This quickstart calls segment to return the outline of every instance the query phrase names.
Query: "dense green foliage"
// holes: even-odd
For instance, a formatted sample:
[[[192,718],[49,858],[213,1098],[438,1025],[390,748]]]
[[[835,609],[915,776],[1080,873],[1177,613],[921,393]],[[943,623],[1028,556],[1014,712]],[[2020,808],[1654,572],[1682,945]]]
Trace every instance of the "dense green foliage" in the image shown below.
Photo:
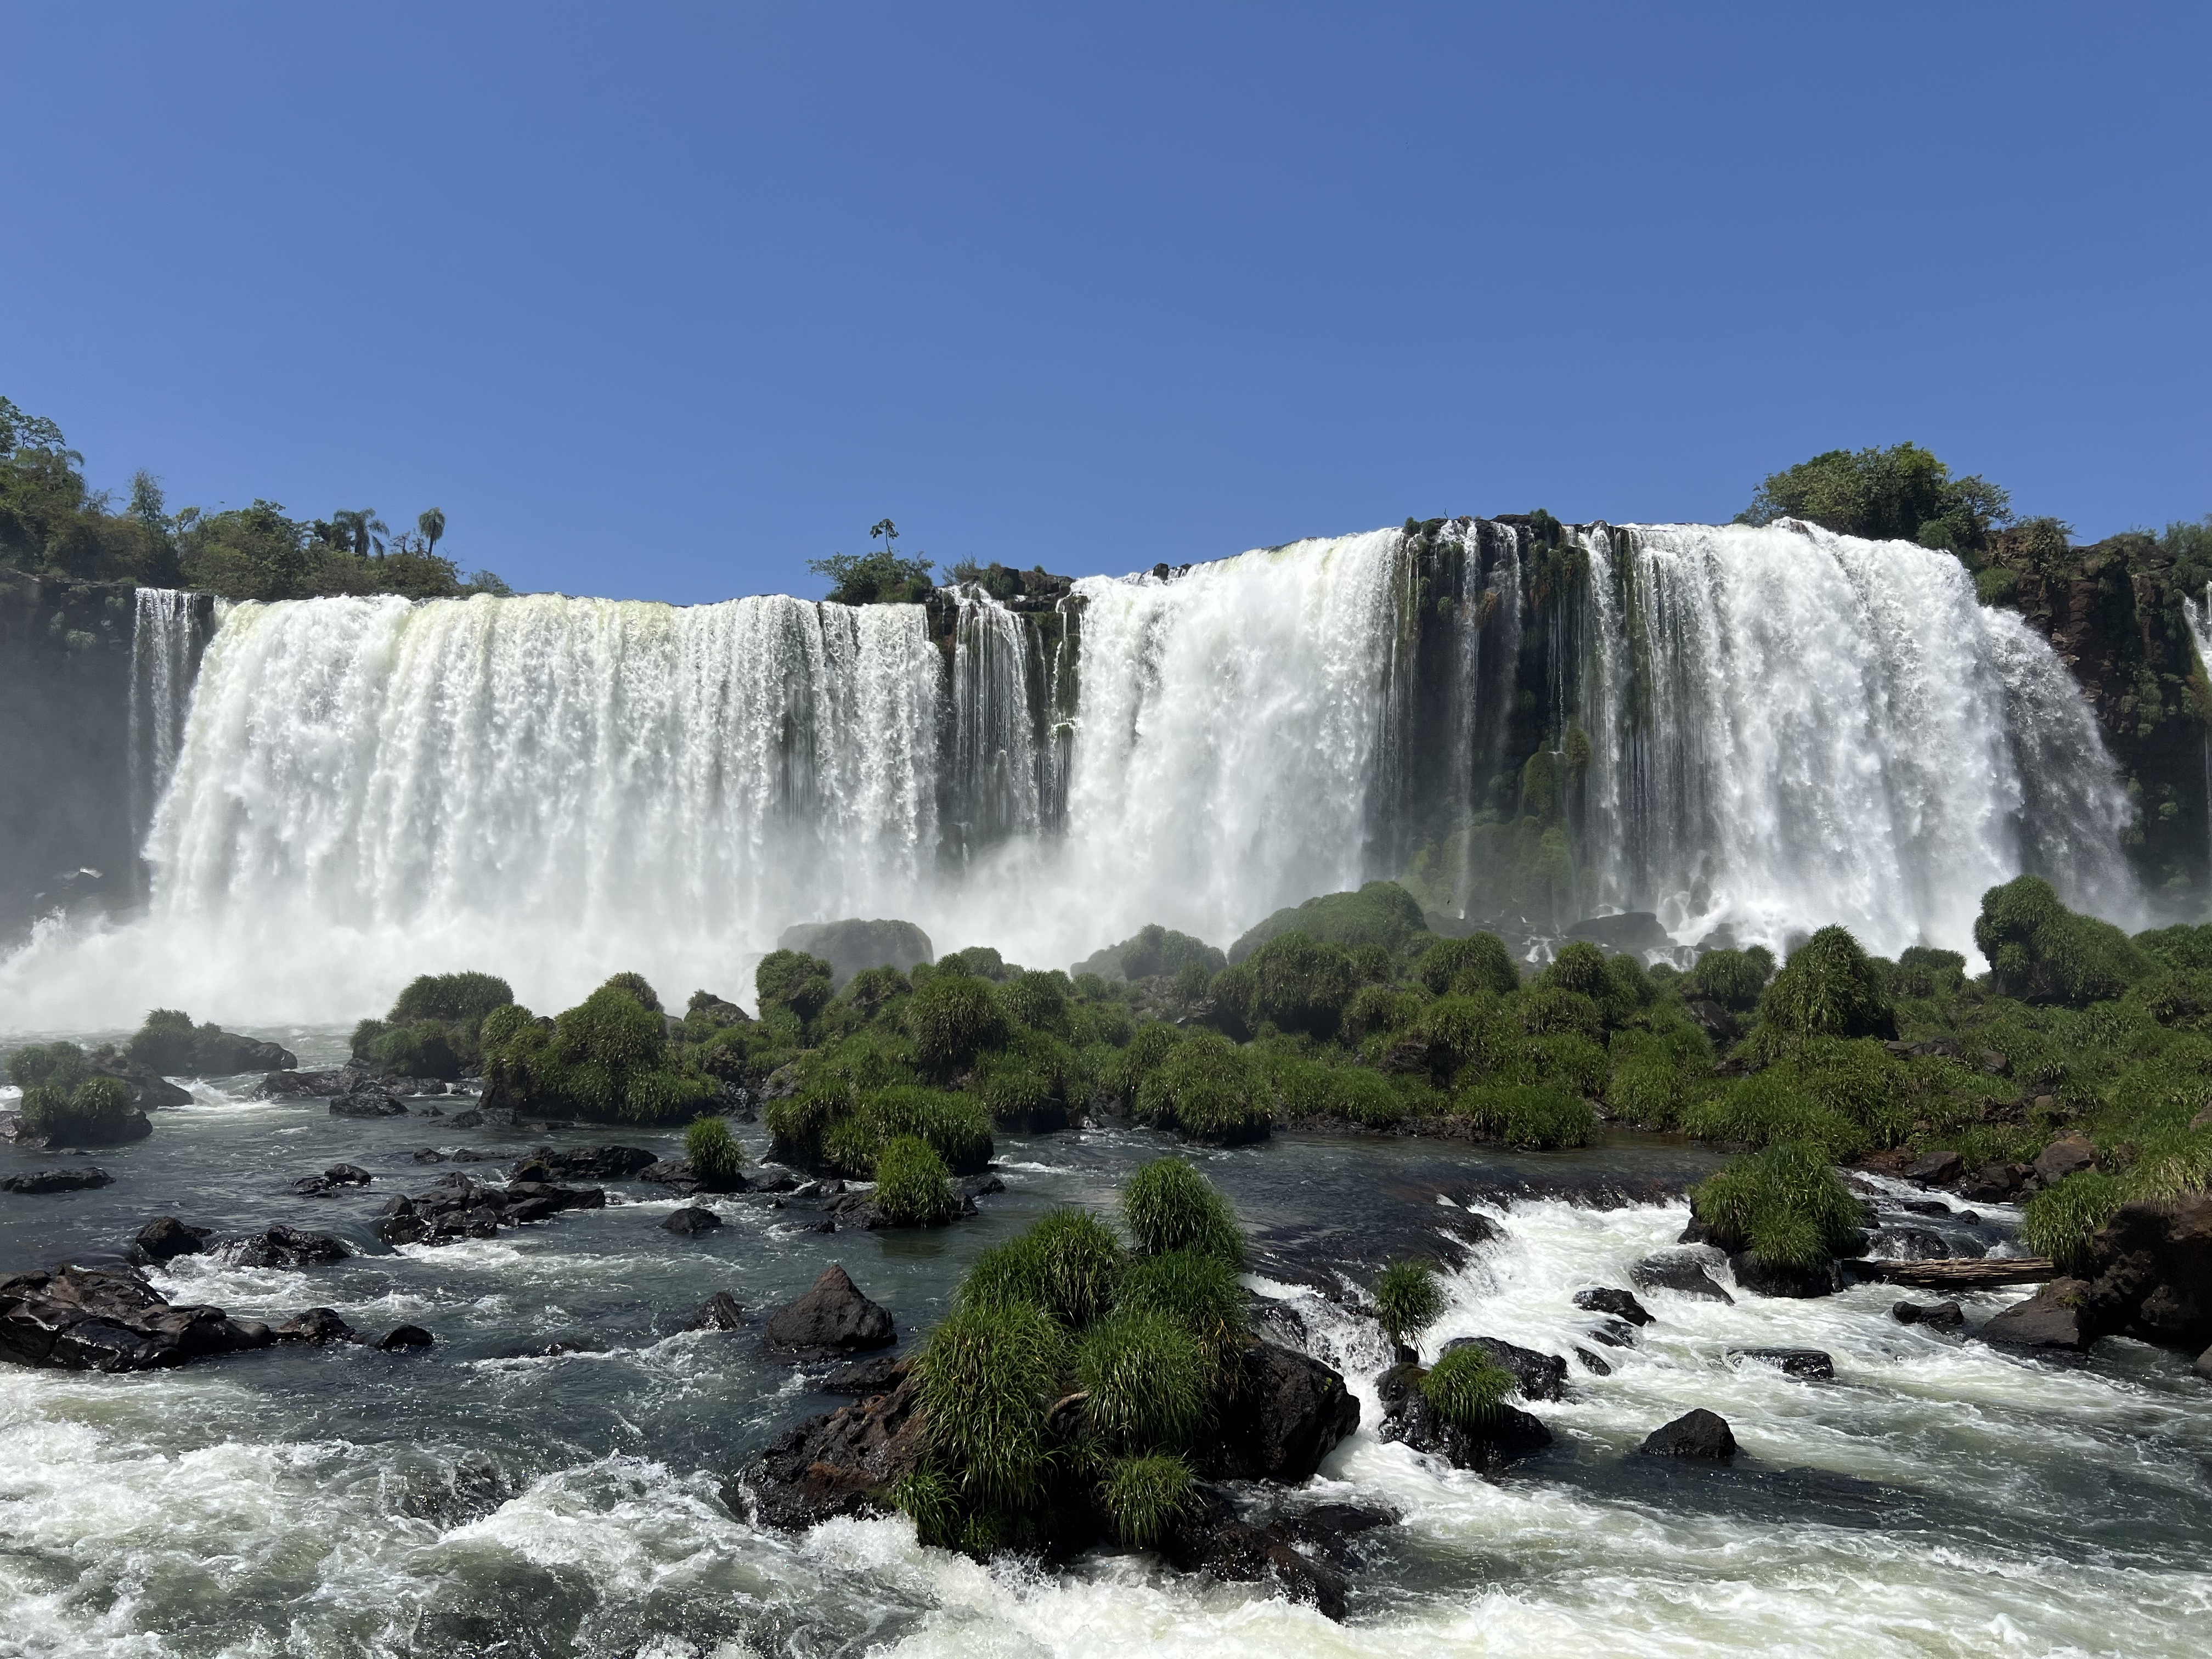
[[[1786,1142],[1735,1161],[1697,1187],[1692,1194],[1692,1210],[1715,1244],[1731,1252],[1748,1250],[1763,1261],[1781,1267],[1804,1268],[1859,1251],[1863,1209],[1835,1172],[1826,1148],[1802,1142]]]
[[[898,1134],[885,1140],[876,1156],[873,1169],[875,1208],[884,1220],[893,1226],[927,1226],[951,1221],[959,1212],[959,1200],[951,1188],[946,1162],[927,1141],[915,1134]]]
[[[493,1012],[513,1004],[513,992],[505,980],[486,973],[466,971],[439,975],[419,975],[403,990],[385,1018],[360,1021],[352,1034],[351,1050],[355,1060],[392,1075],[453,1079],[476,1069],[483,1060],[483,1026]],[[608,981],[629,988],[632,994],[644,982],[633,974]]]
[[[1135,1547],[1155,1544],[1190,1498],[1194,1464],[1239,1389],[1250,1332],[1234,1264],[1222,1254],[1152,1244],[1238,1235],[1235,1215],[1198,1172],[1179,1159],[1162,1159],[1137,1170],[1121,1196],[1133,1255],[1099,1217],[1064,1208],[978,1259],[957,1291],[954,1312],[932,1333],[916,1364],[927,1443],[923,1466],[891,1492],[924,1540],[982,1556],[1105,1532]]]
[[[234,599],[272,600],[327,594],[396,593],[415,599],[508,592],[497,577],[481,571],[464,580],[454,562],[434,550],[446,529],[444,514],[433,507],[420,516],[416,531],[392,535],[373,509],[334,512],[328,520],[295,521],[276,503],[257,499],[250,507],[209,514],[194,506],[169,513],[158,480],[145,471],[135,474],[125,506],[87,484],[82,456],[69,448],[58,428],[0,398],[0,562],[35,574],[198,588]]]
[[[1396,1349],[1413,1348],[1420,1334],[1442,1314],[1444,1299],[1431,1263],[1403,1259],[1388,1265],[1374,1286],[1377,1317],[1385,1335]]]
[[[2067,910],[2049,883],[2038,876],[2024,875],[1985,894],[1975,927],[1975,943],[1990,964],[1992,988],[2025,1001],[2081,1006],[2119,996],[2128,986],[2143,976],[2149,963],[2120,929],[2108,922]]]
[[[512,1104],[550,1115],[605,1121],[686,1122],[718,1102],[722,1091],[715,1078],[700,1069],[692,1053],[672,1042],[658,998],[638,975],[625,974],[612,977],[579,1005],[545,1022],[512,1002],[493,1011],[478,1023],[487,1105]]]
[[[1978,477],[1953,477],[1948,466],[1931,453],[1907,441],[1887,448],[1827,452],[1765,478],[1737,522],[1761,526],[1785,517],[1804,520],[1841,533],[1871,538],[1916,541],[1925,546],[1965,551],[1980,549],[1992,530],[2011,520],[2008,492]]]
[[[1243,935],[1227,952],[1230,964],[1243,963],[1267,941],[1286,933],[1299,933],[1313,940],[1349,948],[1372,944],[1393,953],[1426,928],[1419,902],[1404,887],[1395,882],[1374,881],[1355,891],[1325,895],[1276,912]]]
[[[215,1077],[234,1075],[256,1068],[267,1069],[256,1051],[261,1047],[255,1040],[224,1031],[212,1023],[195,1025],[189,1015],[178,1010],[151,1010],[140,1030],[125,1045],[128,1058],[163,1076]]]
[[[743,1152],[726,1118],[717,1115],[701,1115],[687,1127],[684,1136],[684,1158],[696,1178],[711,1191],[726,1189],[737,1182],[743,1164]]]
[[[882,546],[856,556],[836,552],[823,558],[808,561],[808,568],[830,583],[827,600],[853,605],[881,603],[921,603],[933,592],[932,562],[922,556],[902,557],[895,550],[899,533],[891,520],[883,519],[870,529],[871,539],[881,539]]]

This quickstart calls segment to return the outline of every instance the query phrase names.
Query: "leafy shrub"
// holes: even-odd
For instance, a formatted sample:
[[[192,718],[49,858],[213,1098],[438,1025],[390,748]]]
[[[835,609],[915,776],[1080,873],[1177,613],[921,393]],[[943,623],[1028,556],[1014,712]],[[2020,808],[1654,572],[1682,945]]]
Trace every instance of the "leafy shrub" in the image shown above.
[[[398,1025],[380,1022],[363,1022],[354,1033],[354,1054],[384,1073],[398,1076],[454,1079],[461,1075],[463,1059],[454,1048],[448,1024],[435,1018],[425,1018]]]
[[[1348,1066],[1329,1069],[1334,1085],[1336,1111],[1349,1121],[1370,1128],[1389,1128],[1419,1115],[1414,1101],[1375,1072],[1362,1067]]]
[[[2033,1254],[2050,1259],[2064,1273],[2078,1276],[2089,1266],[2089,1246],[2096,1233],[2128,1198],[2125,1185],[2114,1176],[2095,1170],[2080,1171],[2031,1197],[2024,1209],[2020,1239]]]
[[[718,1115],[701,1115],[687,1127],[684,1137],[684,1157],[696,1177],[710,1187],[726,1187],[739,1176],[744,1160],[742,1150],[725,1118]]]
[[[1507,1005],[1524,1030],[1533,1036],[1560,1033],[1577,1035],[1595,1042],[1601,1038],[1604,1022],[1595,1002],[1585,994],[1553,987],[1530,989]]]
[[[939,972],[918,987],[904,1012],[917,1063],[932,1073],[947,1073],[972,1058],[978,1049],[1001,1044],[1006,1036],[1005,1019],[989,982],[971,974]]]
[[[1228,965],[1224,953],[1197,939],[1154,924],[1145,927],[1127,940],[1101,951],[1078,966],[1079,975],[1087,972],[1133,980],[1178,974],[1191,966],[1203,969],[1210,977]]]
[[[1098,1503],[1121,1541],[1133,1547],[1148,1548],[1158,1543],[1188,1504],[1194,1481],[1188,1465],[1180,1457],[1168,1453],[1152,1453],[1115,1460],[1109,1466],[1098,1493]]]
[[[1207,1407],[1207,1368],[1197,1340],[1174,1319],[1146,1311],[1121,1311],[1093,1327],[1082,1340],[1076,1354],[1076,1381],[1087,1395],[1084,1413],[1092,1432],[1104,1445],[1127,1449],[1187,1443],[1205,1419]]]
[[[1137,1115],[1146,1122],[1179,1129],[1192,1139],[1234,1144],[1266,1136],[1271,1126],[1268,1107],[1244,1052],[1216,1032],[1200,1030],[1188,1033],[1146,1078],[1137,1094]]]
[[[1966,958],[1959,952],[1917,945],[1905,949],[1899,956],[1894,977],[1895,994],[1901,998],[1926,999],[1954,996],[1962,988],[1966,979]]]
[[[1860,1249],[1863,1208],[1837,1175],[1824,1150],[1814,1144],[1794,1142],[1776,1145],[1752,1156],[1736,1159],[1692,1190],[1692,1213],[1707,1227],[1713,1243],[1731,1253],[1748,1249],[1769,1265],[1808,1268]]]
[[[987,1168],[994,1149],[989,1121],[977,1102],[970,1097],[916,1086],[895,1085],[864,1095],[853,1117],[877,1146],[901,1136],[914,1136],[927,1143],[954,1174],[979,1174]],[[863,1170],[873,1164],[873,1151],[859,1168]]]
[[[406,985],[386,1018],[395,1023],[434,1020],[461,1024],[472,1030],[480,1028],[483,1021],[493,1010],[514,1003],[512,989],[503,978],[481,972],[465,971],[439,975],[422,975]],[[623,976],[644,983],[635,975]]]
[[[1695,1138],[1760,1149],[1783,1141],[1819,1145],[1829,1157],[1846,1156],[1865,1144],[1855,1126],[1807,1094],[1793,1068],[1778,1066],[1741,1079],[1689,1105],[1681,1115],[1681,1128]]]
[[[82,1076],[70,1089],[52,1082],[31,1085],[24,1090],[20,1109],[26,1129],[62,1145],[107,1146],[124,1139],[137,1125],[135,1094],[120,1079],[96,1073]]]
[[[2000,994],[2032,1003],[2057,1003],[2077,1006],[2117,996],[2147,971],[2148,960],[2122,931],[2112,924],[2068,910],[2047,880],[2025,874],[1984,893],[1974,931],[1976,945],[1991,965],[1991,987]]]
[[[1682,1070],[1662,1055],[1648,1055],[1616,1061],[1605,1085],[1605,1099],[1615,1117],[1648,1128],[1664,1129],[1674,1127],[1691,1098],[1690,1085]]]
[[[1772,954],[1759,945],[1746,950],[1713,950],[1700,956],[1687,976],[1689,994],[1711,1001],[1734,1012],[1745,1013],[1755,1008],[1775,969]]]
[[[2142,954],[2173,971],[2186,973],[2212,972],[2212,925],[2193,926],[2181,924],[2137,933],[2131,942]]]
[[[803,952],[780,949],[764,957],[756,969],[757,1004],[764,1017],[774,1008],[788,1008],[803,1024],[811,1024],[830,1003],[833,994],[834,969],[830,963]]]
[[[919,1391],[933,1450],[952,1468],[952,1481],[969,1506],[1024,1508],[1041,1496],[1050,1467],[1044,1413],[1054,1401],[1066,1362],[1066,1338],[1048,1315],[1026,1302],[964,1303],[935,1328],[915,1364]]]
[[[181,1010],[155,1009],[149,1012],[140,1030],[131,1038],[125,1050],[132,1060],[161,1075],[169,1076],[185,1075],[194,1071],[197,1034],[191,1017]]]
[[[1007,981],[999,990],[999,1000],[1007,1016],[1017,1024],[1042,1030],[1059,1031],[1065,1030],[1067,999],[1066,976],[1060,974],[1030,971],[1021,974]]]
[[[982,1254],[963,1280],[959,1293],[963,1305],[1018,1301],[1039,1308],[1068,1330],[1080,1330],[1098,1319],[1114,1304],[1123,1267],[1123,1251],[1110,1228],[1089,1212],[1069,1206],[1048,1212],[1024,1233]]]
[[[1477,995],[1485,992],[1502,998],[1521,988],[1520,973],[1502,939],[1490,933],[1477,933],[1464,938],[1440,939],[1421,956],[1416,971],[1419,981],[1434,995]]]
[[[1465,1431],[1479,1432],[1496,1421],[1504,1405],[1517,1386],[1514,1376],[1482,1346],[1472,1343],[1447,1351],[1419,1379],[1419,1385],[1425,1398],[1443,1419]]]
[[[9,1071],[10,1081],[21,1088],[51,1087],[68,1095],[92,1073],[84,1052],[79,1046],[64,1040],[47,1044],[27,1046],[16,1051],[10,1058]]]
[[[1760,1005],[1761,1023],[1788,1036],[1895,1037],[1897,1022],[1879,969],[1848,931],[1838,926],[1821,928],[1792,954],[1765,992]]]
[[[1449,1079],[1464,1071],[1485,1077],[1508,1063],[1519,1048],[1521,1032],[1502,1014],[1493,997],[1453,993],[1441,997],[1424,1012],[1419,1030],[1428,1042],[1431,1065]]]
[[[1571,940],[1565,943],[1536,977],[1535,988],[1570,992],[1589,998],[1595,1003],[1602,999],[1611,988],[1606,958],[1600,948],[1587,940]]]
[[[1157,1255],[1185,1249],[1213,1255],[1239,1268],[1244,1262],[1244,1246],[1233,1210],[1201,1173],[1181,1158],[1158,1158],[1138,1168],[1122,1189],[1123,1219],[1138,1255]]]
[[[1342,1018],[1342,1033],[1346,1042],[1357,1045],[1372,1034],[1401,1032],[1413,1026],[1420,1017],[1425,999],[1389,984],[1366,984],[1355,993]]]
[[[1183,1034],[1179,1028],[1156,1020],[1138,1026],[1109,1072],[1102,1080],[1109,1091],[1121,1099],[1133,1101],[1146,1079],[1179,1044]]]
[[[951,1188],[946,1164],[929,1144],[915,1135],[899,1135],[886,1140],[877,1156],[873,1168],[875,1207],[883,1218],[896,1226],[925,1226],[942,1224],[959,1214],[959,1201]]]
[[[1524,1039],[1504,1072],[1495,1080],[1547,1086],[1569,1093],[1594,1096],[1601,1092],[1610,1070],[1607,1051],[1585,1035],[1575,1030],[1531,1036]]]
[[[653,1122],[688,1120],[714,1103],[720,1089],[711,1079],[679,1065],[670,1049],[664,1017],[641,1001],[637,975],[617,975],[553,1021],[550,1032],[514,1004],[492,1012],[484,1020],[486,1103],[513,1102],[552,1115]]]
[[[1553,1150],[1587,1145],[1595,1133],[1595,1113],[1586,1100],[1553,1086],[1519,1084],[1482,1084],[1462,1089],[1456,1097],[1456,1108],[1477,1129],[1512,1146],[1533,1150]]]
[[[1399,1260],[1386,1267],[1374,1287],[1379,1323],[1395,1348],[1414,1347],[1421,1333],[1432,1325],[1443,1310],[1443,1295],[1431,1263],[1417,1260]]]

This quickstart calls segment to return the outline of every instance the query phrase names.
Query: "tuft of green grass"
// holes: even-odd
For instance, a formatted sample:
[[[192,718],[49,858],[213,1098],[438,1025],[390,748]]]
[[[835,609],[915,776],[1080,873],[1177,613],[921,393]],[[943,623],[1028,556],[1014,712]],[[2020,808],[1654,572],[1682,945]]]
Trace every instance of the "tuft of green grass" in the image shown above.
[[[1427,1401],[1446,1421],[1465,1431],[1478,1432],[1497,1421],[1505,1401],[1517,1387],[1516,1378],[1484,1348],[1473,1344],[1448,1351],[1420,1377],[1419,1386]]]
[[[1067,1359],[1065,1334],[1044,1311],[1022,1302],[962,1306],[937,1327],[915,1363],[920,1396],[931,1447],[963,1496],[963,1506],[1023,1508],[1042,1497],[1050,1468],[1045,1413],[1057,1396]]]
[[[1077,1348],[1075,1368],[1079,1385],[1087,1395],[1084,1409],[1090,1429],[1103,1444],[1133,1451],[1187,1443],[1206,1418],[1208,1395],[1206,1366],[1197,1340],[1176,1322],[1156,1312],[1121,1311],[1091,1328]]]
[[[1167,1157],[1141,1165],[1131,1176],[1122,1192],[1123,1219],[1136,1254],[1149,1255],[1188,1249],[1214,1255],[1238,1268],[1244,1263],[1244,1246],[1233,1209],[1200,1172],[1180,1158]]]
[[[1484,1084],[1463,1089],[1456,1097],[1456,1107],[1481,1131],[1513,1146],[1538,1150],[1549,1150],[1587,1145],[1595,1133],[1595,1113],[1587,1101],[1556,1087],[1523,1084]]]
[[[1172,1454],[1153,1453],[1115,1460],[1097,1491],[1099,1504],[1121,1541],[1133,1547],[1147,1548],[1158,1543],[1188,1504],[1193,1484],[1192,1472],[1182,1458]]]
[[[1116,1305],[1125,1311],[1159,1315],[1174,1321],[1198,1341],[1207,1366],[1209,1388],[1218,1388],[1233,1382],[1236,1364],[1250,1327],[1245,1294],[1233,1266],[1218,1257],[1185,1249],[1140,1258],[1130,1264],[1121,1276]]]
[[[1735,1160],[1692,1190],[1692,1213],[1711,1230],[1714,1243],[1730,1252],[1748,1249],[1771,1265],[1787,1267],[1813,1267],[1856,1248],[1864,1209],[1838,1176],[1823,1146],[1808,1142],[1784,1142]]]
[[[887,1140],[876,1158],[873,1173],[876,1185],[873,1200],[877,1211],[893,1226],[939,1225],[959,1213],[959,1201],[951,1188],[946,1164],[932,1146],[916,1136],[902,1135]]]
[[[725,1118],[718,1115],[702,1115],[694,1120],[684,1133],[684,1157],[696,1176],[708,1184],[727,1184],[739,1174],[744,1160],[742,1150]]]
[[[1422,1332],[1432,1325],[1443,1310],[1443,1295],[1431,1263],[1417,1260],[1399,1260],[1386,1266],[1375,1287],[1378,1319],[1387,1337],[1397,1349],[1413,1347]]]

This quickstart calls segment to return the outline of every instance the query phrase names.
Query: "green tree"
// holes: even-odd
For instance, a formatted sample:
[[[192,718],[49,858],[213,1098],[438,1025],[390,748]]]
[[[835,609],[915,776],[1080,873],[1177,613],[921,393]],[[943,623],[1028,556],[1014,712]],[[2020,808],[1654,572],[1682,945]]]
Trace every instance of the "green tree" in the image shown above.
[[[417,528],[426,544],[426,551],[434,556],[436,544],[445,533],[447,526],[446,516],[441,508],[433,507],[424,510],[418,517]]]
[[[340,533],[342,545],[349,545],[356,556],[365,559],[373,552],[380,554],[385,550],[381,537],[389,533],[389,528],[376,514],[374,509],[334,511],[329,521]]]
[[[1954,478],[1948,466],[1932,453],[1909,441],[1889,447],[1829,451],[1765,478],[1736,522],[1760,526],[1785,517],[1809,520],[1837,532],[1876,539],[1901,539],[1965,553],[1980,550],[1992,530],[2012,522],[2008,491],[1977,476]]]
[[[825,597],[831,602],[850,605],[884,603],[920,603],[933,590],[932,562],[925,557],[903,558],[896,553],[895,544],[899,534],[893,521],[885,518],[870,528],[871,539],[882,538],[883,545],[864,555],[833,554],[825,558],[808,561],[809,568],[829,580],[831,590]]]

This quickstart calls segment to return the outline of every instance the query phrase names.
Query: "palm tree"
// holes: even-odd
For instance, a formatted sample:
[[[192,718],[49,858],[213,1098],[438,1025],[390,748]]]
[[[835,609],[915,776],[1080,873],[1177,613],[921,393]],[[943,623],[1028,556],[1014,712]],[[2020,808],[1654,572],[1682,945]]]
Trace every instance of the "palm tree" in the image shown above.
[[[389,532],[389,528],[376,514],[374,509],[334,511],[331,521],[344,540],[350,541],[353,550],[358,557],[368,558],[372,550],[380,554],[383,551],[383,544],[378,538]]]
[[[418,515],[418,530],[428,544],[428,550],[434,555],[435,545],[446,531],[446,517],[441,508],[433,506]]]

